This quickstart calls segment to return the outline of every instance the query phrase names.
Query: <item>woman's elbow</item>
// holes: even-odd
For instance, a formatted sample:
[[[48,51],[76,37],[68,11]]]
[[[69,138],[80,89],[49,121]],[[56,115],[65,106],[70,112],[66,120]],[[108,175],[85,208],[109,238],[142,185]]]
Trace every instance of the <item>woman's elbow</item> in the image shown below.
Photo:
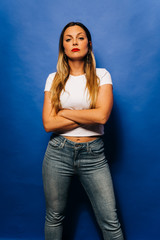
[[[107,123],[106,122],[108,121],[110,114],[111,113],[104,115],[103,113],[99,118],[98,123],[103,125]]]
[[[52,131],[54,130],[52,129],[51,128],[50,123],[47,121],[43,119],[43,126],[46,132],[48,133]]]
[[[98,123],[103,125],[107,122],[108,118],[104,117],[105,118],[100,118],[98,122]]]
[[[45,123],[43,123],[44,130],[48,133],[52,131],[51,130],[47,124]]]
[[[44,127],[44,128],[47,133],[51,132],[51,129]]]

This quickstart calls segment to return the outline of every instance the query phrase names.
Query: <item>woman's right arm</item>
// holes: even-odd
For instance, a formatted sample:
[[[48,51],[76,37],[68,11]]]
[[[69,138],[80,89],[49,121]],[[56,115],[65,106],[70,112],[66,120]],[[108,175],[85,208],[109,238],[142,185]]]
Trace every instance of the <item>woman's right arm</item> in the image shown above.
[[[51,103],[50,92],[46,91],[45,90],[44,101],[43,108],[43,112],[42,116],[44,128],[46,132],[51,132],[53,131],[59,133],[63,133],[70,130],[77,128],[79,125],[79,124],[73,121],[63,117],[57,115],[54,108],[53,108]]]

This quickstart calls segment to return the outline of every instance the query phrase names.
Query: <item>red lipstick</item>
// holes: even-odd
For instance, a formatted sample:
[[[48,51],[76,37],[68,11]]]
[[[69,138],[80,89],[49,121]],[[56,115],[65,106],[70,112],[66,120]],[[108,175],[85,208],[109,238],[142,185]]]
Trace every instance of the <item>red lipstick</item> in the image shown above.
[[[75,52],[77,52],[81,50],[77,48],[74,48],[70,51]]]

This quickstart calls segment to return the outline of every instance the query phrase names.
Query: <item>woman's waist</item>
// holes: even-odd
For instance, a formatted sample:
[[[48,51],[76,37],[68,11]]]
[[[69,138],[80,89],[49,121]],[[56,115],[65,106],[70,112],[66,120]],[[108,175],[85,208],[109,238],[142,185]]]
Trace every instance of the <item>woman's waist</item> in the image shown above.
[[[87,142],[93,141],[97,139],[98,137],[99,136],[94,136],[84,137],[70,136],[62,136],[64,137],[71,141],[76,142],[82,143]]]
[[[99,136],[83,137],[63,136],[59,134],[55,133],[53,133],[50,138],[50,142],[51,141],[57,142],[55,143],[58,144],[62,145],[66,144],[66,146],[73,147],[78,146],[76,145],[83,146],[91,146],[101,141],[103,141],[103,136]]]

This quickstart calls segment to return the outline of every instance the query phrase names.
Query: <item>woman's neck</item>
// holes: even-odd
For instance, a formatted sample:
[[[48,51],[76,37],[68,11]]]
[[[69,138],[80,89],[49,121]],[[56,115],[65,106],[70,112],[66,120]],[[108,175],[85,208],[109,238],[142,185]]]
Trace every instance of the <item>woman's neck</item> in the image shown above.
[[[84,74],[84,61],[73,61],[69,60],[69,63],[68,61],[70,68],[70,74],[76,76]]]

